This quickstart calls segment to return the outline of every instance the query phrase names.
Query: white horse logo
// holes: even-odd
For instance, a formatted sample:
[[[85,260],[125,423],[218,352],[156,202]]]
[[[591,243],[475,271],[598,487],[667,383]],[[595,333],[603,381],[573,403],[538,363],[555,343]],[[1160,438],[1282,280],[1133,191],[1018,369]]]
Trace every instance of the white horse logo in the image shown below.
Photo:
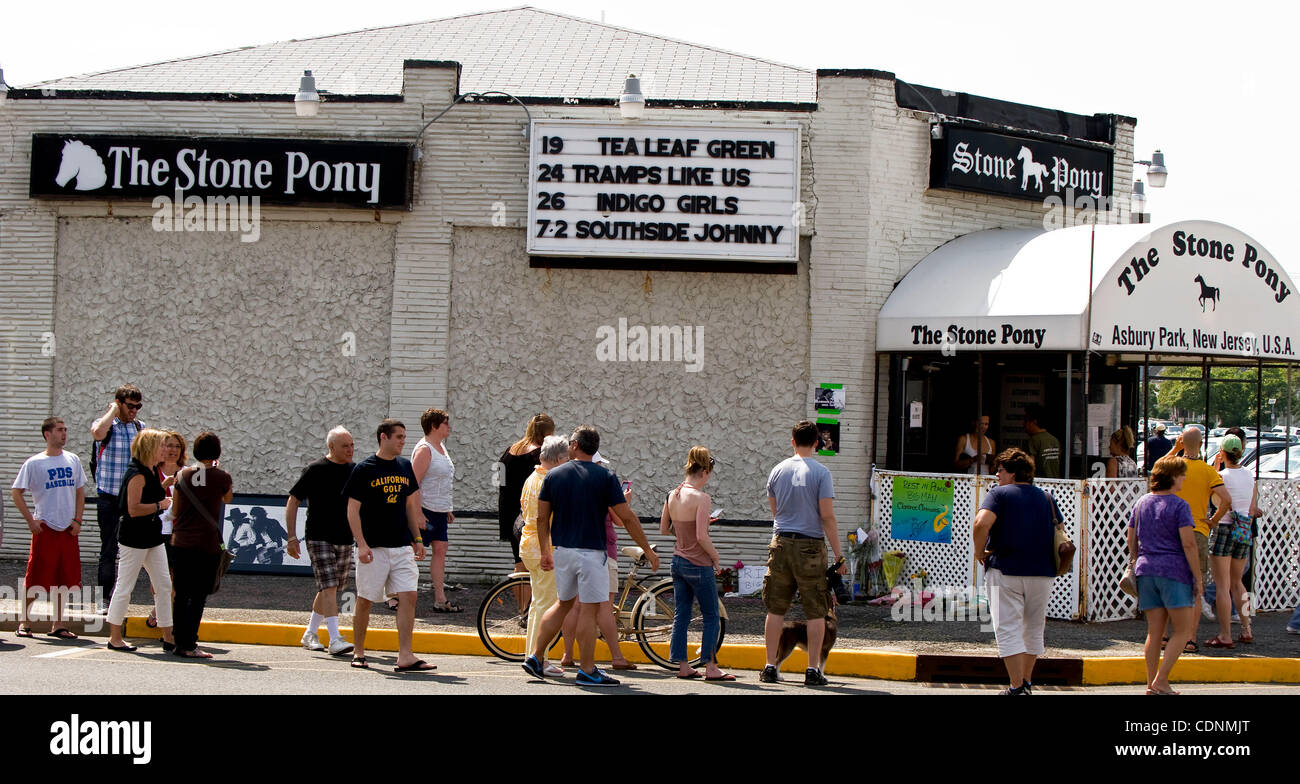
[[[1048,174],[1047,167],[1041,163],[1036,163],[1033,159],[1032,153],[1027,146],[1021,146],[1018,156],[1022,163],[1022,190],[1027,190],[1029,179],[1033,178],[1036,184],[1037,189],[1041,192],[1043,188],[1042,177]]]
[[[61,163],[55,181],[60,186],[64,186],[71,178],[76,177],[75,190],[82,191],[94,190],[103,186],[107,180],[106,168],[101,158],[92,148],[80,141],[68,140],[63,147]]]

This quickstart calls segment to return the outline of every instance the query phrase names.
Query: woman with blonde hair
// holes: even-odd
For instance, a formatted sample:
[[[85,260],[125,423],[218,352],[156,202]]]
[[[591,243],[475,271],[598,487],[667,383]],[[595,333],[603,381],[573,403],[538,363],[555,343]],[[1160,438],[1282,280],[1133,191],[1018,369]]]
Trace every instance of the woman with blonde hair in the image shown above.
[[[1131,428],[1125,425],[1111,435],[1109,443],[1109,456],[1106,463],[1106,478],[1133,478],[1141,475],[1137,465],[1131,454],[1135,444],[1135,436]]]
[[[186,441],[178,431],[162,428],[166,436],[162,450],[162,461],[156,470],[167,497],[172,497],[177,474],[184,468],[187,462]],[[174,585],[173,556],[171,540],[174,519],[173,515],[174,509],[168,508],[160,517],[169,571],[173,573],[173,587]],[[156,609],[152,609],[146,620],[146,625],[152,628],[157,626]],[[175,592],[173,588],[171,599],[175,601]],[[151,582],[151,592],[156,592]],[[164,637],[168,643],[173,641]]]
[[[118,575],[108,613],[110,632],[108,649],[118,651],[135,651],[137,647],[124,643],[122,626],[131,594],[142,566],[146,571],[155,590],[155,606],[158,623],[164,635],[164,650],[171,650],[175,646],[170,642],[172,622],[171,580],[168,570],[160,514],[172,505],[155,470],[163,461],[163,447],[167,434],[160,430],[148,428],[141,431],[131,443],[131,461],[125,472],[118,496],[121,519],[118,529],[119,554],[118,561]]]
[[[703,620],[703,632],[699,655],[705,667],[704,678],[709,681],[735,681],[735,676],[719,670],[716,660],[720,627],[716,574],[720,568],[720,557],[709,536],[711,498],[703,489],[711,477],[716,462],[706,447],[696,446],[690,449],[684,469],[685,480],[669,494],[662,510],[660,532],[664,535],[672,533],[676,540],[671,570],[674,585],[675,611],[669,658],[679,664],[679,678],[698,678],[702,674],[691,667],[687,647],[687,627],[691,619],[693,602],[698,602]]]

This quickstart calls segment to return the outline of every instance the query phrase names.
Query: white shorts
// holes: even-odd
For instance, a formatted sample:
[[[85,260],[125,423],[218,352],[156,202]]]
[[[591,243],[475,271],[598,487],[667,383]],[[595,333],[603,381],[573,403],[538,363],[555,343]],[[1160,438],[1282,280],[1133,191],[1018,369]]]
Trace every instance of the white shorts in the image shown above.
[[[604,550],[593,550],[562,548],[556,547],[553,552],[556,579],[557,597],[560,601],[569,601],[576,596],[581,604],[598,604],[609,600],[609,572],[607,566],[608,559]]]
[[[384,602],[387,597],[406,592],[416,592],[418,585],[418,568],[412,546],[390,548],[371,548],[373,557],[371,563],[362,563],[358,557],[356,572],[357,595],[371,602]]]
[[[989,603],[999,654],[1001,658],[1024,653],[1040,656],[1044,651],[1044,635],[1047,609],[1055,577],[1025,577],[1004,575],[999,569],[991,568],[986,571],[987,584],[990,592]]]

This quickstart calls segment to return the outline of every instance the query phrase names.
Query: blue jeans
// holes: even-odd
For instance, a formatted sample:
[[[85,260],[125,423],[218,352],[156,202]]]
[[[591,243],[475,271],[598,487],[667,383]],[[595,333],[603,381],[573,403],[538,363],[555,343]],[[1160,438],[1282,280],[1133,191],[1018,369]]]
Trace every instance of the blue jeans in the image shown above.
[[[679,556],[674,556],[671,568],[675,600],[675,615],[670,647],[670,659],[678,663],[688,661],[687,642],[687,630],[691,617],[692,603],[698,600],[703,620],[703,637],[700,650],[701,663],[715,662],[720,626],[716,580],[711,566],[698,566]]]

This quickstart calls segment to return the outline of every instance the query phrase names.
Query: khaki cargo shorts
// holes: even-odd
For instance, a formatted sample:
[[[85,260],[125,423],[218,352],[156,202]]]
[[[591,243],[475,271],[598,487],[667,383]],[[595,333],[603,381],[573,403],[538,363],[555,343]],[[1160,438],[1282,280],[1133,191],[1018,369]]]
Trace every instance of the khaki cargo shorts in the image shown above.
[[[822,619],[829,613],[828,589],[826,577],[827,561],[827,549],[823,539],[792,539],[774,535],[769,545],[767,575],[764,580],[763,597],[767,611],[776,615],[785,615],[790,608],[797,588],[805,616],[810,619]]]

